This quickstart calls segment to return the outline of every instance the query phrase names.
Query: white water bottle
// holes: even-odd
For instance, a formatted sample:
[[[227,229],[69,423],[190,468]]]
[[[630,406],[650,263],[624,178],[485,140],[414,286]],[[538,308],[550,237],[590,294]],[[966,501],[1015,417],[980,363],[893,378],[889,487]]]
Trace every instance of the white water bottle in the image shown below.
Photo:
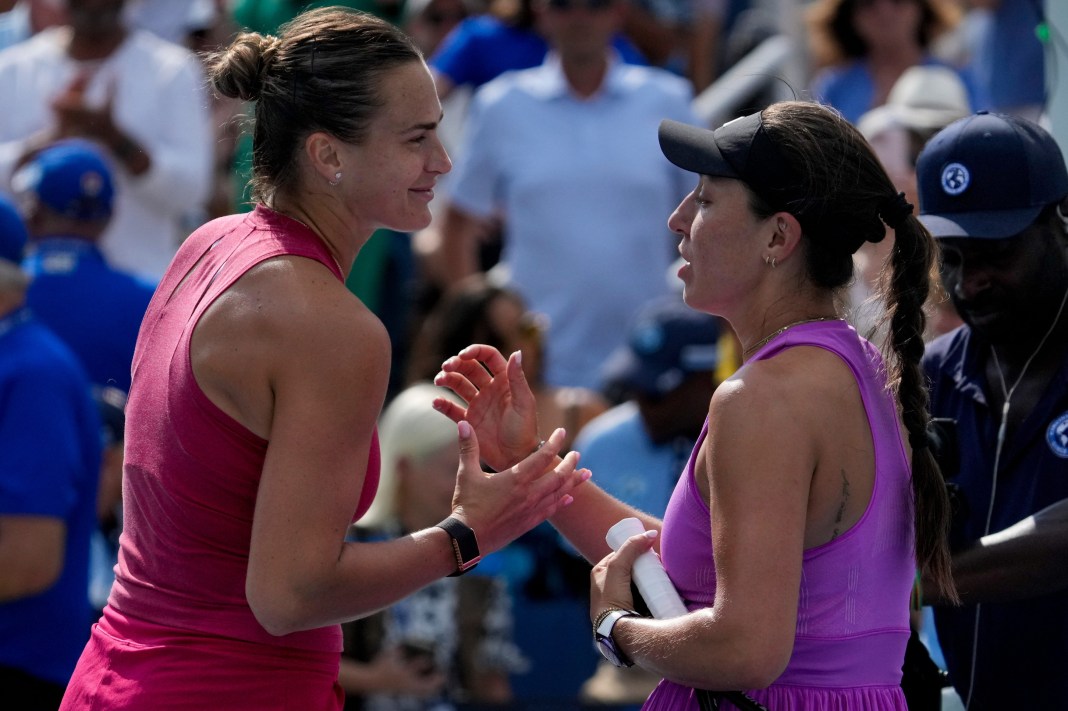
[[[658,556],[651,550],[641,554],[634,563],[632,574],[634,581],[647,605],[655,618],[664,619],[680,616],[688,612],[666,572]],[[627,539],[644,532],[644,526],[638,518],[629,517],[621,520],[611,527],[606,535],[606,541],[613,550],[618,550]]]

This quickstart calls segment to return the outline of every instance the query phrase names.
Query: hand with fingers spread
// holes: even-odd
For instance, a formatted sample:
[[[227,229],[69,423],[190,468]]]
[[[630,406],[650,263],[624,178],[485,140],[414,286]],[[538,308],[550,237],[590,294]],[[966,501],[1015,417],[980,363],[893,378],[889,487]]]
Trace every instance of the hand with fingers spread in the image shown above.
[[[633,577],[633,565],[640,555],[652,549],[658,533],[654,528],[628,538],[618,550],[608,554],[594,566],[591,572],[591,588],[590,611],[591,622],[597,619],[603,611],[613,609],[634,610],[634,603],[631,584]]]
[[[435,379],[435,384],[452,390],[468,404],[466,408],[442,398],[435,402],[435,408],[455,421],[467,420],[476,431],[483,461],[498,471],[508,468],[525,457],[537,448],[539,442],[536,401],[524,375],[519,352],[514,353],[506,360],[496,348],[485,345],[472,345],[442,364],[442,370]]]
[[[476,533],[480,551],[484,554],[499,549],[572,502],[571,491],[591,476],[589,470],[576,468],[579,457],[575,451],[560,459],[556,459],[565,436],[564,429],[557,429],[544,444],[512,467],[492,474],[481,470],[479,441],[469,423],[461,420],[458,427],[460,438],[460,462],[453,502],[453,517],[459,519]]]

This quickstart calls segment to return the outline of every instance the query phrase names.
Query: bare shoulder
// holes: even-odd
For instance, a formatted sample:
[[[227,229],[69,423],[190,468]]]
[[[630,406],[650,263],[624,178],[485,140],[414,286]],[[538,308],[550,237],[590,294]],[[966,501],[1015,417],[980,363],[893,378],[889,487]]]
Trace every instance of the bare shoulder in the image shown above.
[[[193,367],[202,389],[219,406],[262,437],[270,432],[276,398],[283,389],[302,388],[318,397],[352,397],[358,393],[377,397],[388,379],[390,347],[388,335],[380,321],[323,265],[307,258],[287,256],[271,259],[253,267],[211,305],[196,327],[193,344]]]
[[[800,446],[820,438],[836,417],[853,414],[849,408],[858,396],[857,386],[847,365],[835,354],[819,347],[799,346],[784,351],[772,358],[748,363],[716,389],[710,405],[710,433],[720,433],[720,443],[743,443],[754,437],[763,442],[789,442],[791,446]]]
[[[779,353],[773,358],[748,362],[718,387],[712,398],[712,409],[725,408],[740,415],[755,406],[772,406],[776,409],[804,404],[807,399],[822,388],[822,379],[833,365],[829,361],[838,359],[822,349],[811,347],[795,347]]]

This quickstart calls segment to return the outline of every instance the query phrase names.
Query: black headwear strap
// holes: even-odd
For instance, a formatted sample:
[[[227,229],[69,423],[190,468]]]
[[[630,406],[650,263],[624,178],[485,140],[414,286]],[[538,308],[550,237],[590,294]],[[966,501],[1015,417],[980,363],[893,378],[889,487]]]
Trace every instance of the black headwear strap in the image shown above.
[[[888,196],[882,203],[879,208],[879,216],[886,225],[893,229],[897,230],[913,212],[914,206],[906,200],[905,192],[900,192],[895,195]]]

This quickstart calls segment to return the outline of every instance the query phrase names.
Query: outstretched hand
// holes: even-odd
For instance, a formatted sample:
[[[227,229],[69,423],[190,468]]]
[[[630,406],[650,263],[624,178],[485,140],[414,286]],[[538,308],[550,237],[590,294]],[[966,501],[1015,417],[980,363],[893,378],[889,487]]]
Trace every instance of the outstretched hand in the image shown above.
[[[452,390],[467,404],[466,408],[443,398],[435,399],[434,408],[457,422],[465,420],[475,429],[483,460],[491,467],[499,471],[510,467],[535,450],[539,442],[536,401],[524,375],[519,352],[514,353],[506,360],[497,349],[487,345],[472,345],[443,363],[441,372],[435,377],[435,384]]]
[[[572,503],[571,491],[590,477],[589,469],[576,469],[578,454],[572,451],[560,460],[557,455],[565,439],[564,429],[557,429],[543,445],[514,465],[496,473],[484,472],[481,468],[479,441],[469,423],[461,420],[459,427],[460,462],[453,499],[453,515],[475,531],[482,554],[498,550],[553,515],[561,508]]]

